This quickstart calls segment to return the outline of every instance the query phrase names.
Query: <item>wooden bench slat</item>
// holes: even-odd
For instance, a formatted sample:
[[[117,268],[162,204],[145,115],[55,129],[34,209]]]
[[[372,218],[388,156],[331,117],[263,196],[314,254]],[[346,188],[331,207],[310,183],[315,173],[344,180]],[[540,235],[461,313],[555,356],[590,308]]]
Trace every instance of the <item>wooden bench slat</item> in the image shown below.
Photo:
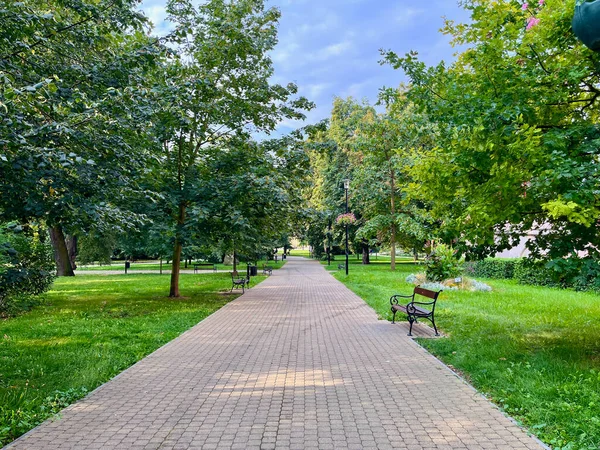
[[[439,294],[440,290],[439,292],[433,291],[427,289],[421,288],[417,286],[414,290],[414,294],[416,294],[432,299],[436,299]]]

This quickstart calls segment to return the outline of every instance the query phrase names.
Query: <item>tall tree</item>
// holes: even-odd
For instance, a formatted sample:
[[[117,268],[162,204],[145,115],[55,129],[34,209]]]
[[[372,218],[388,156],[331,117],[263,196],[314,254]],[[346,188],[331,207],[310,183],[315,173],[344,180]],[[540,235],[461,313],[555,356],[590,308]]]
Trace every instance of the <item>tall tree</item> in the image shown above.
[[[269,54],[277,42],[277,24],[280,14],[275,8],[265,9],[263,0],[243,0],[232,2],[221,0],[210,0],[196,7],[191,0],[170,0],[167,5],[168,19],[175,27],[165,41],[175,49],[167,68],[160,74],[155,90],[163,105],[162,112],[157,117],[158,133],[163,144],[165,168],[165,186],[173,202],[172,214],[176,228],[170,291],[172,297],[179,297],[179,275],[181,255],[188,210],[197,200],[196,194],[202,179],[202,172],[206,170],[205,158],[214,146],[234,135],[246,135],[253,130],[269,132],[284,118],[303,119],[300,109],[312,107],[304,98],[289,100],[298,91],[295,85],[280,86],[269,83],[274,71]]]
[[[4,111],[0,123],[0,203],[3,219],[43,220],[50,229],[59,275],[73,275],[72,260],[66,240],[68,233],[108,223],[127,223],[132,217],[123,211],[123,203],[135,186],[136,176],[143,171],[148,149],[143,108],[138,108],[146,72],[159,48],[143,34],[144,17],[134,9],[138,1],[76,0],[65,2],[50,2],[39,0],[28,0],[21,2],[5,2],[0,12],[0,106]]]
[[[556,0],[524,5],[516,1],[467,0],[461,3],[471,12],[472,20],[467,24],[447,23],[444,32],[452,36],[455,44],[465,48],[451,66],[427,67],[413,52],[401,57],[392,52],[385,53],[386,60],[395,67],[403,69],[413,81],[409,96],[436,123],[439,131],[437,145],[423,150],[412,173],[417,181],[414,194],[431,203],[435,214],[473,257],[481,257],[512,246],[529,230],[535,229],[540,235],[528,244],[534,258],[543,258],[559,272],[575,272],[589,266],[582,257],[598,260],[600,202],[597,164],[600,146],[599,111],[600,55],[590,51],[577,41],[571,30],[572,3]]]

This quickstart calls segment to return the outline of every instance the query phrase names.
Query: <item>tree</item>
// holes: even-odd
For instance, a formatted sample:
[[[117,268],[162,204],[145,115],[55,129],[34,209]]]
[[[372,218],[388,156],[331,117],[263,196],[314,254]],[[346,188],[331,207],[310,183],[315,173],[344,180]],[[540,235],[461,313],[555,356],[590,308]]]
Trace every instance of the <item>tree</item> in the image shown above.
[[[572,4],[551,0],[533,10],[516,1],[467,0],[461,4],[472,13],[472,21],[468,24],[447,23],[443,32],[452,36],[454,44],[466,48],[450,66],[426,67],[413,51],[402,58],[391,52],[384,52],[386,61],[407,73],[412,83],[408,96],[436,125],[439,132],[436,146],[421,149],[411,173],[415,180],[413,195],[431,204],[434,216],[442,222],[449,238],[456,239],[471,258],[479,258],[510,247],[528,230],[538,230],[539,238],[528,243],[533,258],[542,258],[562,276],[571,276],[586,265],[585,259],[598,259],[600,201],[597,165],[599,150],[598,106],[600,78],[600,56],[584,48],[571,33]],[[529,21],[534,14],[540,23]]]
[[[335,99],[329,128],[318,137],[320,144],[314,146],[313,165],[317,174],[314,197],[320,210],[327,211],[331,208],[335,211],[343,211],[340,186],[344,178],[351,178],[351,208],[359,220],[350,230],[355,246],[363,251],[363,264],[369,264],[369,246],[387,242],[391,248],[391,269],[395,270],[396,245],[400,243],[404,248],[420,250],[428,236],[426,211],[423,203],[415,202],[405,194],[412,179],[408,176],[408,168],[412,163],[413,147],[431,144],[432,133],[429,122],[416,112],[414,107],[402,94],[385,92],[382,99],[386,104],[386,112],[380,113],[366,103],[358,103],[352,99]]]
[[[165,40],[174,50],[168,65],[157,77],[158,81],[154,90],[162,105],[161,112],[156,118],[157,133],[163,145],[165,167],[163,171],[165,188],[173,203],[172,215],[176,227],[170,291],[172,297],[179,297],[179,273],[184,234],[189,209],[197,199],[206,166],[205,159],[215,147],[232,136],[248,134],[250,130],[270,132],[282,118],[303,118],[299,110],[312,107],[304,98],[288,101],[298,90],[294,84],[284,86],[269,84],[273,69],[269,53],[277,42],[276,26],[280,14],[275,8],[265,9],[262,0],[243,0],[232,2],[221,0],[210,0],[196,7],[188,0],[170,0],[167,5],[168,19],[175,28]]]
[[[282,235],[290,230],[295,218],[295,212],[301,205],[301,187],[308,168],[308,158],[297,138],[291,136],[259,143],[242,139],[231,139],[221,147],[214,147],[211,152],[206,154],[205,162],[208,176],[203,182],[194,206],[190,211],[189,226],[192,230],[194,242],[218,243],[219,251],[223,254],[243,255],[247,261],[256,261],[260,257],[271,253],[281,239]]]
[[[67,244],[67,234],[115,223],[126,224],[131,221],[131,215],[123,211],[130,193],[137,191],[135,181],[147,163],[152,140],[147,134],[145,106],[140,105],[146,72],[161,49],[143,33],[144,17],[135,10],[136,0],[114,1],[110,0],[53,2],[51,9],[46,1],[29,0],[21,2],[8,2],[0,12],[2,27],[0,32],[0,107],[4,113],[0,122],[0,203],[3,219],[42,220],[50,229],[59,275],[73,275],[72,259]]]

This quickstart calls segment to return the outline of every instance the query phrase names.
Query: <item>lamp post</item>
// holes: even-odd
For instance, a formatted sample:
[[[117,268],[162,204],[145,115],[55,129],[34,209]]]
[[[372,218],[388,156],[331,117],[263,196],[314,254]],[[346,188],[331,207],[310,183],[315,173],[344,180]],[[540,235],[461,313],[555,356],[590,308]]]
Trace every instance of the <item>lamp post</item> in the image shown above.
[[[328,220],[327,242],[327,250],[328,266],[332,265],[331,264],[331,234],[332,224],[332,220],[331,216]]]
[[[348,224],[346,221],[345,230],[345,258],[346,256],[345,267],[346,275],[348,275],[349,256],[348,241]],[[348,192],[350,184],[350,180],[345,178],[344,183],[345,194],[346,210],[346,214],[348,214]]]

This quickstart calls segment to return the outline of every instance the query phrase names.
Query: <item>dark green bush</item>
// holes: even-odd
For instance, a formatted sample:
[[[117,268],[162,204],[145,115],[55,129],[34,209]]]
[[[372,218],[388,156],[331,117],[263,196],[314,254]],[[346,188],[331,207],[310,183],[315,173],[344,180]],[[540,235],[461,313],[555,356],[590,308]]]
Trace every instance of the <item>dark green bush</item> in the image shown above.
[[[488,258],[484,260],[468,263],[467,272],[471,275],[475,277],[502,279],[510,279],[514,278],[514,273],[517,260],[509,260]]]
[[[490,258],[480,261],[467,262],[465,266],[465,273],[469,276],[499,279],[514,279],[522,284],[553,287],[573,288],[580,291],[591,291],[600,292],[600,262],[593,258],[562,258],[547,262],[539,261],[533,261],[526,259],[512,260],[494,259]]]
[[[49,289],[54,279],[54,263],[51,247],[46,239],[46,232],[43,228],[30,226],[25,229],[17,225],[10,225],[0,230],[0,316],[11,315],[30,308],[39,302],[39,296]]]
[[[514,278],[521,284],[551,287],[567,287],[565,283],[561,283],[556,274],[542,262],[536,262],[525,259],[521,259],[516,262],[514,270]]]

